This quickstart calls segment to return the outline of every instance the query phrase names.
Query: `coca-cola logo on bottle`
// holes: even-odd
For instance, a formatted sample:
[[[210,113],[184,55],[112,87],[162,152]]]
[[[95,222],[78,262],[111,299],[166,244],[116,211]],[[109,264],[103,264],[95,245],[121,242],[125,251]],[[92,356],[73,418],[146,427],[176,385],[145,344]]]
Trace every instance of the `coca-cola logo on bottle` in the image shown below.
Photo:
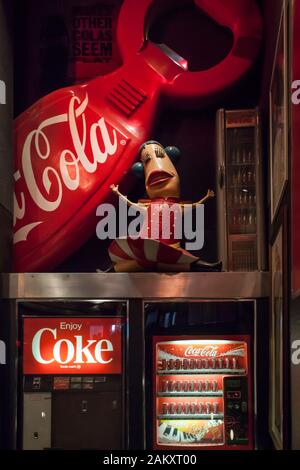
[[[48,318],[44,319],[38,318],[26,318],[24,322],[24,337],[23,368],[25,374],[43,374],[64,373],[71,374],[82,373],[105,374],[121,372],[121,322],[119,318],[93,318],[70,319]]]
[[[70,98],[67,108],[67,112],[60,114],[47,116],[22,138],[18,138],[16,143],[20,157],[14,175],[15,184],[14,201],[14,243],[26,240],[29,233],[47,219],[47,214],[57,211],[66,204],[66,194],[79,190],[82,184],[86,185],[89,180],[88,176],[97,173],[100,164],[107,166],[108,160],[112,158],[116,161],[116,157],[123,151],[128,139],[102,117],[95,122],[88,114],[89,109],[88,105],[89,101],[88,94],[82,99],[75,95]],[[38,214],[39,219],[32,219],[32,214]],[[22,132],[18,130],[17,137]],[[44,218],[40,216],[44,211]],[[67,199],[67,204],[71,201]]]

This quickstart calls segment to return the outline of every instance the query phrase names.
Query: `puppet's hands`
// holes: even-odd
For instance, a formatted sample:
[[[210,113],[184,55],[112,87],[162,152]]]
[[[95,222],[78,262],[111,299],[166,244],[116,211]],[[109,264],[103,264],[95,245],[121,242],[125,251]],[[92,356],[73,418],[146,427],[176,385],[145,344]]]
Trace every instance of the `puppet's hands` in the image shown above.
[[[215,197],[215,195],[214,191],[213,191],[209,189],[207,192],[207,194],[200,200],[195,203],[192,204],[191,207],[195,207],[200,204],[202,204],[207,200],[211,198]]]
[[[112,184],[110,187],[110,188],[112,191],[113,192],[116,194],[120,194],[119,193],[118,185],[116,185]]]
[[[134,206],[138,209],[140,209],[140,206],[137,204],[132,202],[118,190],[119,186],[117,185],[112,184],[110,187],[110,188],[112,191],[114,193],[129,206]]]

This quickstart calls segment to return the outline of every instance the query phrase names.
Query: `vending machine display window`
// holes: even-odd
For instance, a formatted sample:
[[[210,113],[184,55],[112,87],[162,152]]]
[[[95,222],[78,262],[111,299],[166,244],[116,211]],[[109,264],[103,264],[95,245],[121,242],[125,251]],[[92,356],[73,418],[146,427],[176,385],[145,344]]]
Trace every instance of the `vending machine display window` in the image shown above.
[[[264,413],[267,400],[267,392],[264,388],[263,371],[257,360],[257,350],[263,357],[267,352],[264,348],[265,329],[262,312],[263,304],[258,306],[252,300],[222,300],[218,301],[189,299],[181,300],[144,302],[145,326],[145,374],[146,383],[145,392],[147,408],[146,413],[146,441],[148,449],[167,450],[247,450],[259,445],[262,439],[257,427],[258,421],[260,429],[266,429],[267,424]],[[257,311],[261,312],[258,321]]]
[[[175,337],[153,337],[154,355],[154,381],[155,385],[154,402],[154,418],[155,448],[190,447],[209,447],[232,448],[236,445],[240,448],[252,448],[251,409],[250,391],[248,376],[250,368],[248,350],[249,337],[230,337],[226,339],[186,337],[182,340]]]

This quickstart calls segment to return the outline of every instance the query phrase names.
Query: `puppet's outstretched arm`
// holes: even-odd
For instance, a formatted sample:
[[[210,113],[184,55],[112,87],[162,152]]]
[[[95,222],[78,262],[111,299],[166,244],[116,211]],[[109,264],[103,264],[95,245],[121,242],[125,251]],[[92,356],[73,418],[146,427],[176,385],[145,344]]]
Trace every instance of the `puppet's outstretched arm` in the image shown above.
[[[200,204],[202,204],[207,200],[214,197],[215,195],[214,191],[210,190],[208,190],[206,195],[200,200],[194,203],[190,204],[181,204],[185,207],[195,207]]]
[[[113,183],[110,187],[112,191],[113,192],[125,202],[126,202],[127,205],[131,207],[131,206],[135,207],[139,210],[145,209],[144,205],[138,204],[131,201],[119,191],[118,186],[119,185],[115,185]]]

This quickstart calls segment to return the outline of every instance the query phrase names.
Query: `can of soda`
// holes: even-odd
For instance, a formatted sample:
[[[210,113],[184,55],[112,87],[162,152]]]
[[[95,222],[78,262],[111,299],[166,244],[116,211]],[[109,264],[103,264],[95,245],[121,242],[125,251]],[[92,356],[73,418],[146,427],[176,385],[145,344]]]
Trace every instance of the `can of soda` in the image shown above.
[[[174,360],[172,359],[171,358],[168,362],[168,369],[170,370],[174,370]]]
[[[203,359],[202,362],[202,368],[207,369],[208,367],[208,359]]]
[[[167,403],[162,403],[162,414],[168,414],[168,407]]]
[[[176,359],[175,364],[175,368],[176,370],[180,370],[181,368],[181,361],[180,359]]]
[[[193,359],[190,359],[189,364],[189,368],[191,369],[195,369],[195,359],[191,358]]]
[[[189,384],[189,391],[194,392],[195,390],[195,383],[194,381],[190,381]]]
[[[162,392],[167,392],[168,388],[168,382],[167,380],[163,380],[162,383]]]
[[[214,370],[216,367],[216,360],[214,357],[211,361],[211,366]]]
[[[176,384],[176,391],[179,392],[181,391],[182,386],[181,381],[177,381]]]
[[[196,369],[199,370],[201,369],[201,359],[197,359],[196,362]]]
[[[182,385],[183,391],[186,392],[188,391],[188,382],[186,381],[184,381]]]
[[[170,392],[174,391],[174,381],[170,380],[168,382],[168,391]]]
[[[214,414],[218,414],[218,402],[214,402],[213,405],[213,412]]]
[[[180,401],[178,404],[177,402],[177,414],[181,414],[183,411],[183,405]]]
[[[175,414],[176,409],[175,404],[176,403],[170,403],[169,406],[169,414]]]
[[[188,361],[189,363],[188,359],[184,358],[183,361],[183,369],[186,370],[188,369]]]

